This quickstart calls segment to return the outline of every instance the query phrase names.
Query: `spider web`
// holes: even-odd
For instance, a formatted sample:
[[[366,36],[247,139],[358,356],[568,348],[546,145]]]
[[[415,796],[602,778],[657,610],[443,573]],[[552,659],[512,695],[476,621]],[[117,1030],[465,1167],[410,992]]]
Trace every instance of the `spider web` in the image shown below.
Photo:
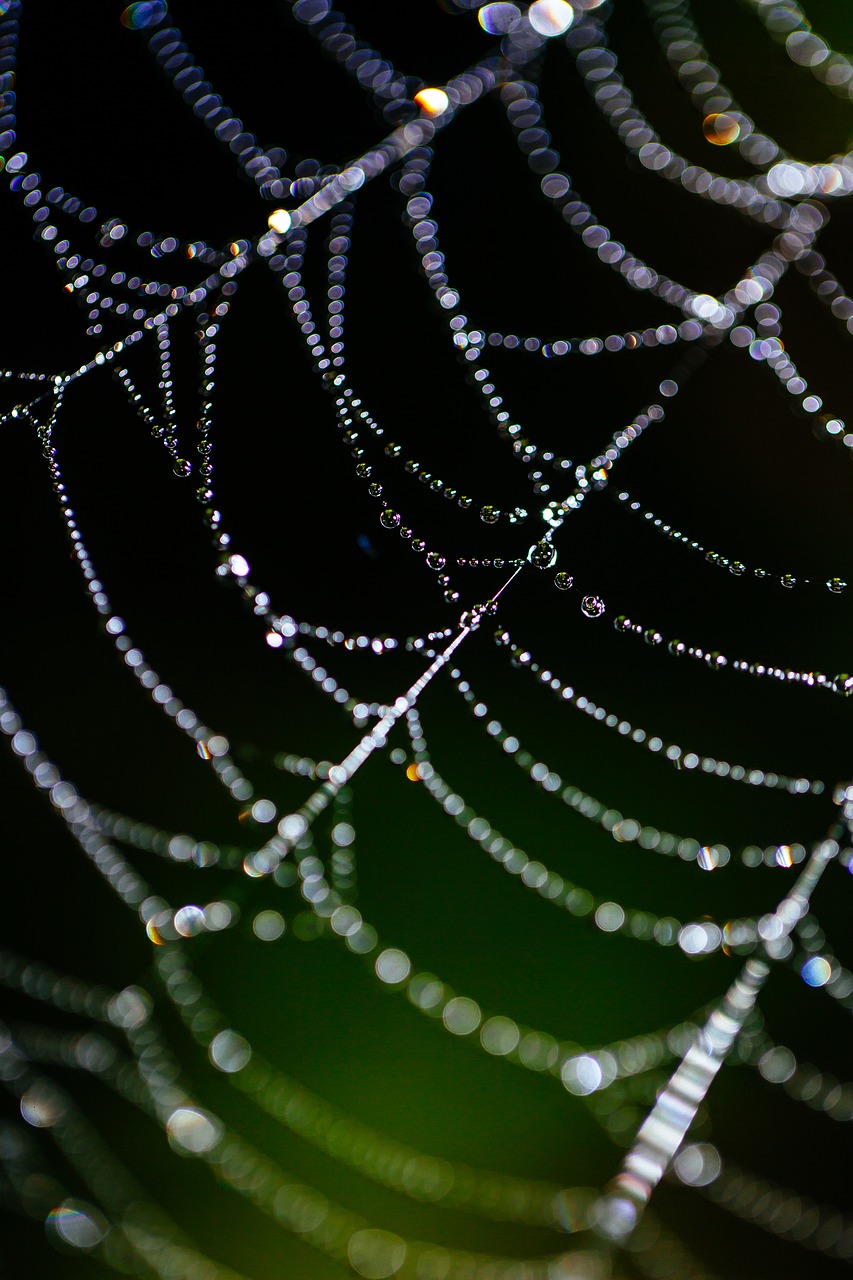
[[[6,1205],[47,1228],[58,1262],[26,1226],[12,1233],[23,1266],[216,1277],[280,1274],[446,1277],[798,1274],[836,1274],[853,1253],[841,1126],[853,1115],[844,1037],[853,977],[845,967],[846,743],[846,321],[853,308],[834,272],[843,259],[847,157],[809,159],[844,111],[807,72],[846,93],[845,63],[791,5],[767,21],[788,43],[774,50],[744,12],[702,40],[685,5],[649,5],[652,24],[596,7],[522,7],[351,13],[306,0],[273,15],[212,23],[153,4],[43,30],[19,3],[3,10],[8,316],[3,388],[8,626],[3,714],[14,864],[1,960],[8,1012],[0,1068],[10,1101],[0,1149]],[[712,115],[738,127],[731,179],[715,177],[700,130]],[[798,106],[783,151],[767,152],[783,73]],[[653,28],[699,114],[674,85],[660,86]],[[730,48],[738,99],[708,61]],[[64,102],[71,136],[56,145],[56,102]],[[280,146],[254,129],[288,126]]]

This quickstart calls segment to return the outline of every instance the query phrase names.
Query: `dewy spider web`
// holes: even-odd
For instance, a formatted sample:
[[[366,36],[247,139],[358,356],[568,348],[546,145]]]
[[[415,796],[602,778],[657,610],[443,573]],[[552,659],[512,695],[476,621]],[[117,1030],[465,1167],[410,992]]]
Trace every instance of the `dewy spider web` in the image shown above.
[[[34,5],[0,3],[0,153],[9,183],[7,272],[23,296],[4,359],[2,423],[21,481],[8,484],[6,544],[15,593],[0,713],[17,797],[24,769],[53,812],[54,827],[25,799],[20,841],[45,868],[22,867],[0,965],[9,1011],[0,1036],[0,1076],[11,1101],[0,1139],[5,1204],[39,1222],[79,1268],[207,1279],[284,1275],[545,1280],[578,1277],[834,1274],[853,1254],[844,1157],[826,1140],[817,1170],[800,1157],[818,1125],[853,1118],[850,1054],[834,1048],[853,985],[842,958],[853,785],[822,783],[847,769],[843,656],[845,525],[831,510],[847,489],[833,462],[853,448],[843,417],[847,389],[824,357],[840,341],[830,318],[816,346],[799,320],[792,264],[848,330],[853,304],[821,254],[853,184],[848,155],[808,164],[752,124],[711,62],[684,0],[647,5],[665,56],[701,110],[708,143],[737,146],[759,175],[728,179],[682,155],[700,152],[680,113],[639,108],[626,82],[635,71],[650,102],[646,46],[607,4],[448,4],[386,24],[416,64],[435,26],[435,84],[399,70],[323,0],[298,0],[275,17],[291,54],[344,94],[333,60],[365,91],[384,136],[351,146],[345,103],[328,111],[333,164],[266,147],[226,105],[160,0],[124,10],[121,58],[148,55],[248,178],[254,202],[228,211],[230,243],[176,229],[199,212],[162,186],[150,204],[176,232],[141,232],[86,200],[115,204],[111,171],[90,174],[40,137],[28,68],[40,55]],[[580,137],[576,64],[596,106],[643,170],[632,177],[653,206],[659,180],[753,224],[738,254],[722,239],[722,270],[687,234],[685,262],[664,235],[654,267],[649,222],[627,204],[605,133]],[[778,592],[774,618],[742,619],[745,565],[714,575],[645,501],[706,540],[791,569],[754,590]],[[760,419],[744,357],[769,367],[794,409],[795,434],[777,398],[763,451],[720,428],[721,400],[703,415],[710,377],[734,391],[726,415]],[[798,6],[755,6],[795,61],[845,96],[850,62],[814,35]],[[712,457],[731,452],[731,486],[766,513],[725,536]],[[78,570],[123,679],[88,668],[90,626],[66,588]],[[627,546],[612,500],[623,479],[660,538]],[[817,508],[795,539],[763,528],[774,492]],[[533,288],[540,225],[572,272],[568,286]],[[35,461],[40,450],[75,565],[56,575],[57,548]],[[403,300],[392,220],[401,216],[424,277]],[[558,149],[602,186],[613,232],[575,190]],[[482,729],[552,804],[523,789],[445,689],[444,670]],[[617,612],[649,604],[702,642],[688,645]],[[119,10],[73,24],[91,54],[119,30]],[[143,728],[124,668],[180,735]],[[789,686],[726,700],[727,667]],[[41,320],[47,254],[69,300],[54,322]],[[805,573],[828,586],[808,628],[791,587]],[[47,1274],[51,1258],[24,1232],[21,1269]],[[84,316],[88,354],[63,330],[72,298]],[[37,249],[19,269],[12,243],[31,217]],[[596,732],[545,692],[616,731],[607,757]],[[608,317],[621,300],[631,287],[644,329]],[[259,375],[263,333],[239,329],[253,306],[274,336]],[[546,690],[514,697],[512,667],[526,668]],[[720,792],[723,777],[752,784],[740,812]],[[628,1153],[619,1161],[588,1138],[590,1119]],[[190,581],[196,571],[234,589],[219,601]],[[185,176],[200,125],[190,118],[180,144]],[[643,665],[622,638],[633,631],[656,650]],[[807,1123],[768,1084],[823,1113]],[[185,506],[194,504],[215,554],[204,553]],[[508,154],[512,134],[534,176],[533,188]],[[202,154],[218,185],[229,179],[213,146]],[[780,656],[727,660],[760,641]],[[337,424],[344,465],[326,443],[324,421]],[[233,619],[240,597],[257,624],[247,634]],[[202,782],[173,743],[194,743]],[[819,987],[843,1008],[815,1013]],[[533,893],[514,893],[489,858]],[[309,121],[291,112],[289,146]],[[325,396],[300,387],[309,366]],[[161,72],[131,63],[147,85]]]

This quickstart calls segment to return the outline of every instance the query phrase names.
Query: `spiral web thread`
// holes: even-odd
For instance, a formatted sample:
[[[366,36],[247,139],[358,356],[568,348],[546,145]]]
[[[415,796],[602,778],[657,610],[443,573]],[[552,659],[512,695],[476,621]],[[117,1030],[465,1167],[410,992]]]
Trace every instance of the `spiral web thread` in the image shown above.
[[[21,396],[4,418],[36,433],[88,596],[126,667],[269,837],[250,850],[160,830],[87,800],[46,754],[4,693],[0,729],[57,817],[155,945],[156,999],[140,986],[109,992],[7,951],[0,958],[2,981],[35,1001],[86,1018],[86,1030],[70,1033],[31,1023],[1,1032],[0,1074],[23,1117],[2,1134],[3,1191],[9,1204],[46,1221],[54,1238],[117,1269],[225,1280],[236,1273],[202,1254],[146,1195],[49,1070],[57,1065],[85,1072],[155,1119],[177,1153],[198,1159],[280,1225],[362,1276],[526,1280],[641,1274],[701,1277],[712,1274],[645,1208],[658,1182],[674,1166],[681,1183],[764,1229],[847,1261],[853,1254],[853,1220],[733,1167],[710,1142],[689,1143],[691,1125],[720,1068],[732,1056],[778,1086],[792,1080],[834,1120],[853,1119],[853,1089],[807,1066],[767,1036],[760,1013],[761,990],[778,965],[796,965],[807,982],[849,1006],[853,977],[831,953],[809,909],[812,892],[831,862],[849,863],[853,789],[836,786],[837,821],[813,843],[744,851],[746,866],[790,868],[794,885],[761,916],[716,924],[660,918],[599,899],[526,855],[452,789],[432,761],[420,716],[420,697],[445,667],[473,717],[538,785],[625,843],[680,856],[705,872],[726,867],[731,851],[644,826],[573,787],[531,756],[477,696],[460,668],[469,638],[496,616],[516,580],[555,567],[562,530],[619,477],[619,459],[665,416],[664,407],[709,351],[726,341],[769,365],[806,415],[822,409],[777,337],[782,314],[768,302],[791,264],[808,276],[838,320],[853,317],[853,303],[815,250],[831,201],[853,191],[853,168],[846,155],[813,165],[791,160],[746,116],[709,65],[686,2],[648,4],[670,64],[721,140],[735,142],[758,176],[733,182],[688,163],[665,145],[635,107],[607,44],[608,5],[485,5],[479,21],[498,41],[480,63],[423,94],[320,0],[296,0],[292,14],[368,93],[389,125],[385,138],[348,164],[297,166],[282,148],[263,150],[207,82],[162,3],[131,5],[124,17],[195,112],[277,209],[264,229],[223,249],[192,243],[190,284],[149,282],[120,268],[127,224],[100,215],[39,173],[14,109],[19,27],[26,5],[0,5],[0,150],[12,194],[33,214],[37,237],[57,260],[63,287],[78,300],[97,353],[73,372],[3,372]],[[271,271],[291,306],[316,375],[329,393],[347,444],[382,436],[350,383],[343,355],[346,252],[362,185],[393,174],[427,279],[460,360],[470,364],[500,436],[523,458],[557,474],[549,486],[536,471],[533,503],[563,484],[539,516],[460,496],[446,479],[426,478],[438,501],[450,498],[488,524],[534,527],[533,537],[514,530],[500,590],[467,604],[449,578],[447,557],[410,531],[377,482],[381,525],[410,538],[459,615],[459,624],[403,640],[354,635],[278,613],[226,531],[216,503],[211,435],[217,338],[243,272]],[[228,902],[179,907],[154,894],[120,846],[163,855],[192,874],[212,865],[297,888],[318,924],[452,1035],[477,1037],[487,1053],[554,1076],[607,1126],[607,1097],[649,1099],[642,1080],[663,1067],[669,1074],[610,1186],[597,1191],[492,1174],[419,1152],[347,1116],[269,1063],[224,1019],[192,971],[192,937],[230,929],[236,918]],[[687,1023],[595,1049],[562,1043],[453,991],[380,938],[355,905],[351,784],[403,720],[411,743],[390,752],[476,844],[545,900],[611,931],[698,956],[727,948],[744,966],[719,1000]],[[165,451],[165,464],[191,483],[218,554],[216,573],[234,585],[262,626],[264,643],[295,663],[362,733],[338,764],[288,755],[280,767],[312,784],[306,802],[289,814],[261,796],[233,759],[227,738],[204,723],[160,677],[128,634],[89,555],[64,478],[56,435],[69,386],[103,377],[108,368]],[[437,210],[426,188],[433,151],[456,117],[485,94],[498,96],[543,193],[589,250],[640,294],[648,291],[673,307],[673,324],[604,339],[527,340],[481,332],[465,317],[439,248]],[[767,230],[769,245],[720,298],[695,292],[654,270],[615,239],[571,188],[543,121],[536,80],[556,43],[567,45],[601,110],[642,165],[699,196],[739,210]],[[492,1257],[401,1238],[296,1181],[188,1093],[158,1017],[157,1001],[172,1004],[221,1074],[270,1116],[364,1176],[418,1200],[579,1236],[535,1259]],[[673,345],[679,358],[652,401],[577,468],[530,443],[511,419],[482,362],[490,343],[555,357]],[[666,742],[595,706],[498,629],[498,644],[564,701],[684,768],[797,794],[820,794],[826,784],[720,762]],[[390,706],[356,697],[319,663],[319,643],[337,652],[410,653],[418,673]],[[798,61],[842,97],[853,83],[852,65],[817,35],[796,5],[751,4]],[[198,462],[181,456],[172,367],[172,320],[188,311],[193,317],[201,362]],[[697,660],[838,695],[850,693],[851,677],[779,670],[690,648]],[[328,236],[328,316],[323,316],[302,275],[305,253]],[[160,367],[159,395],[129,371],[134,348],[153,347]],[[51,1164],[51,1142],[86,1190],[86,1199],[68,1193]],[[138,238],[166,270],[178,241]],[[848,450],[853,444],[841,420],[824,414],[823,433]],[[314,839],[313,824],[327,810],[335,819],[330,850]],[[267,910],[256,919],[258,936],[275,937],[284,917]],[[593,619],[605,605],[590,591],[582,608]],[[355,480],[365,486],[372,468],[362,459]],[[87,258],[95,230],[101,258]],[[622,632],[644,630],[618,618]]]

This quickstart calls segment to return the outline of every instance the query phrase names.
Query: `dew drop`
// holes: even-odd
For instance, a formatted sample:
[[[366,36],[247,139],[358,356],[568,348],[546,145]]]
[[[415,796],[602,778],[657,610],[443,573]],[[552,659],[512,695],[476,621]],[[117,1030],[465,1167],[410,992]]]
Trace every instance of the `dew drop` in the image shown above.
[[[593,618],[599,617],[605,613],[605,605],[602,599],[597,596],[590,595],[584,597],[581,603],[582,612],[588,617]]]
[[[535,567],[542,570],[552,567],[556,560],[557,556],[556,548],[546,539],[541,539],[529,548],[527,560]]]

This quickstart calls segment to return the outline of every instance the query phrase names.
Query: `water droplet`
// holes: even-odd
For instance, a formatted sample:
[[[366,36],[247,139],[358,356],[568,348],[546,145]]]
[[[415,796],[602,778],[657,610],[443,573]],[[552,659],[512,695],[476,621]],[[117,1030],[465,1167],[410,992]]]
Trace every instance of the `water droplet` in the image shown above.
[[[397,527],[401,521],[401,515],[390,508],[384,508],[380,515],[380,522],[383,527],[390,529]]]
[[[783,574],[780,580],[783,587],[792,588],[796,583],[796,577],[790,574]]]
[[[834,682],[839,693],[846,697],[853,693],[853,677],[847,673],[839,673],[834,678]]]
[[[381,484],[374,482],[369,485],[368,490],[370,496],[379,498],[382,494],[383,490]]]
[[[356,475],[360,478],[367,478],[372,474],[372,469],[370,465],[365,463],[359,463],[356,467]]]
[[[574,579],[569,573],[562,571],[556,574],[554,580],[555,586],[559,589],[564,591],[570,589],[573,585]]]
[[[175,458],[173,462],[173,468],[174,474],[180,477],[188,477],[192,472],[192,465],[188,460],[181,458]]]
[[[482,521],[488,524],[495,524],[500,518],[500,510],[492,505],[484,505],[480,511],[480,517]]]
[[[731,573],[736,576],[740,576],[746,572],[746,567],[742,562],[735,560],[729,566]]]
[[[427,564],[429,568],[437,571],[443,569],[446,563],[445,557],[436,552],[430,552],[426,558]]]
[[[469,497],[465,495],[460,495],[457,500],[459,507],[467,511],[473,504],[473,500]]]
[[[644,639],[646,643],[652,646],[656,646],[662,643],[662,635],[654,629],[651,628],[644,631]]]
[[[449,590],[444,592],[444,598],[447,604],[452,604],[457,603],[461,597],[458,591]]]
[[[760,568],[756,568],[753,572],[756,578],[763,579],[767,577],[768,575],[766,570]]]
[[[593,618],[601,616],[605,611],[605,605],[603,601],[600,597],[590,595],[584,597],[581,603],[582,612],[588,617]]]
[[[541,539],[530,547],[528,553],[528,561],[538,569],[545,570],[553,566],[557,558],[556,548],[546,539]]]
[[[834,593],[840,593],[846,589],[847,583],[837,577],[828,579],[826,585],[829,590]]]

